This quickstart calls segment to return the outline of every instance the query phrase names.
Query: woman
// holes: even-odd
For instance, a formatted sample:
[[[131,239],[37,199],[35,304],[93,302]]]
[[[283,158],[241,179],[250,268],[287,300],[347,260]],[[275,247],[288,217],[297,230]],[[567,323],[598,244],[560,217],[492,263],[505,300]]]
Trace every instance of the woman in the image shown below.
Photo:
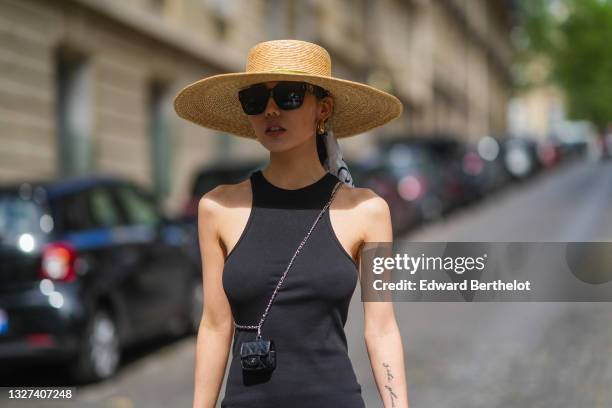
[[[269,165],[238,184],[222,185],[207,193],[200,199],[198,223],[204,282],[204,311],[197,338],[194,407],[214,408],[218,398],[232,341],[232,356],[222,408],[248,407],[365,407],[360,388],[348,356],[344,327],[351,298],[359,277],[358,262],[364,242],[392,242],[392,231],[389,209],[386,202],[369,189],[354,188],[335,139],[361,133],[390,121],[401,114],[402,104],[393,96],[366,85],[331,77],[331,59],[326,50],[315,44],[294,40],[261,42],[249,51],[246,72],[219,75],[203,79],[184,88],[175,98],[175,109],[180,116],[200,125],[257,140],[270,152]],[[391,302],[364,302],[365,339],[374,377],[385,407],[408,407],[402,343]],[[275,342],[277,363],[272,371],[248,371],[241,360],[242,344],[258,340],[260,331]],[[295,250],[315,219],[301,252]],[[326,147],[322,163],[317,145]]]

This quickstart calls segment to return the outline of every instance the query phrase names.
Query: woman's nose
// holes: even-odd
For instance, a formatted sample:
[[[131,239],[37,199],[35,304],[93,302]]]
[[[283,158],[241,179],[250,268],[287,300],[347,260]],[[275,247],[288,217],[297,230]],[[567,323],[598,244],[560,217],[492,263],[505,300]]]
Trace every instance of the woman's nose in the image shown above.
[[[267,102],[265,111],[264,112],[266,117],[271,115],[275,115],[278,116],[280,112],[279,113],[280,109],[276,104],[273,97],[270,95]]]

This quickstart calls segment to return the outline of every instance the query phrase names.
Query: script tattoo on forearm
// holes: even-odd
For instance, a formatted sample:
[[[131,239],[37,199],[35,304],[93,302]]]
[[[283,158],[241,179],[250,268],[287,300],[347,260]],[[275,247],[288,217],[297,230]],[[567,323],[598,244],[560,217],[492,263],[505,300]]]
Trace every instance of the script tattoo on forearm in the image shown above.
[[[395,407],[395,400],[397,396],[393,391],[392,387],[389,385],[385,385],[385,387],[389,392],[391,400],[391,407]],[[391,372],[389,364],[383,363],[383,367],[384,366],[386,370],[387,380],[389,383],[394,378]]]

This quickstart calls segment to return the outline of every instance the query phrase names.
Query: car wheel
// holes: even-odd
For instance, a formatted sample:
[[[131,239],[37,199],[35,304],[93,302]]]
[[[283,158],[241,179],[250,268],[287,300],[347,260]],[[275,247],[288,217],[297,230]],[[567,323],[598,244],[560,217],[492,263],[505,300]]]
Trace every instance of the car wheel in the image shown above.
[[[120,347],[116,324],[113,318],[107,311],[100,309],[95,312],[92,318],[87,325],[87,328],[83,337],[76,364],[72,368],[72,374],[77,381],[97,381],[112,377],[116,372],[120,362]]]

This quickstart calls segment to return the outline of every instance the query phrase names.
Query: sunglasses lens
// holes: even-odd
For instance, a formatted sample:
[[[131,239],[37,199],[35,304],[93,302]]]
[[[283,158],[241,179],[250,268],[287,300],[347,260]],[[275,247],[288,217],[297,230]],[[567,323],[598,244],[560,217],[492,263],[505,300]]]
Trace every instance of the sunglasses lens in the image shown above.
[[[303,103],[306,89],[303,83],[295,82],[279,82],[274,89],[274,99],[279,108],[285,110],[290,110],[299,108]]]
[[[305,83],[281,81],[271,90],[262,84],[252,86],[237,93],[244,112],[248,115],[255,115],[263,113],[265,111],[270,93],[272,92],[274,100],[278,107],[283,110],[288,110],[297,109],[303,105],[306,89]]]
[[[254,115],[262,113],[265,110],[270,91],[266,87],[265,85],[256,85],[243,90],[239,91],[238,95],[244,112],[248,115]]]

